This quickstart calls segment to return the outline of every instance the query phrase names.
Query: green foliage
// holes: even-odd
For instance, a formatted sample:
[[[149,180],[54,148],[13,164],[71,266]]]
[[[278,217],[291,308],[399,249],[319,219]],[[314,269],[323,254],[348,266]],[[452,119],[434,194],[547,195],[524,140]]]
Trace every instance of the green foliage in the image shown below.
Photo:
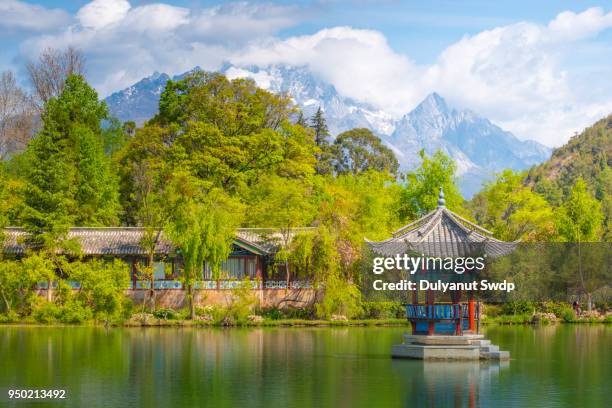
[[[203,269],[205,262],[215,277],[219,277],[221,264],[230,254],[236,230],[241,218],[242,205],[219,189],[215,189],[208,191],[202,189],[199,181],[188,174],[182,173],[177,173],[172,181],[173,196],[178,197],[172,218],[167,225],[166,231],[176,246],[182,257],[184,266],[184,273],[183,280],[189,292],[188,297],[192,319],[196,315],[193,303],[193,285]]]
[[[535,191],[545,194],[546,198],[554,205],[559,206],[564,199],[568,197],[577,180],[581,178],[590,186],[596,186],[602,172],[610,168],[610,158],[612,154],[612,115],[600,120],[590,127],[571,138],[569,142],[553,152],[551,159],[531,169],[526,182],[534,186]]]
[[[197,72],[178,82],[169,82],[161,97],[159,114],[150,125],[161,125],[173,135],[173,142],[168,153],[170,162],[197,177],[232,194],[256,181],[261,173],[300,168],[298,164],[287,166],[287,162],[305,161],[312,162],[313,145],[305,150],[303,144],[308,134],[304,128],[290,123],[289,118],[292,111],[288,97],[274,95],[255,86],[254,81],[243,79],[228,80],[222,75]]]
[[[524,242],[537,242],[553,240],[556,234],[554,210],[544,198],[523,184],[524,174],[514,172],[510,170],[506,170],[499,174],[494,182],[487,183],[484,189],[480,192],[468,203],[468,207],[479,224],[493,232],[496,238],[507,241],[520,240]]]
[[[28,314],[36,297],[34,288],[37,282],[45,280],[54,273],[53,264],[47,259],[38,255],[33,255],[18,261],[14,261],[6,260],[0,261],[0,296],[2,299],[2,310],[7,313],[14,312],[18,312],[22,314]]]
[[[483,321],[483,323],[488,324],[490,323],[506,325],[519,325],[530,324],[532,321],[532,313],[526,313],[522,314],[501,315],[496,317],[486,317]]]
[[[563,321],[567,323],[571,323],[577,320],[576,313],[575,311],[571,309],[567,309],[562,312],[563,313],[557,316],[560,316],[563,320]]]
[[[514,315],[529,314],[533,314],[535,310],[535,306],[533,302],[525,301],[519,301],[515,302],[510,302],[503,304],[502,309],[502,313],[507,315],[511,314]]]
[[[377,302],[372,301],[368,302],[362,302],[363,316],[364,318],[381,319],[386,319],[401,318],[405,317],[406,313],[405,307],[399,302],[387,301],[381,301]]]
[[[341,315],[350,318],[360,315],[362,311],[360,303],[361,299],[361,295],[359,290],[356,285],[344,279],[337,273],[330,272],[323,281],[324,293],[323,298],[315,304],[316,315],[322,318],[329,319],[334,315]]]
[[[322,110],[320,105],[317,110],[313,116],[310,121],[310,127],[314,130],[315,138],[315,144],[320,148],[328,145],[329,143],[328,139],[330,136],[326,121]]]
[[[80,302],[74,299],[71,299],[67,302],[63,304],[58,304],[53,302],[49,302],[41,299],[41,300],[34,308],[32,312],[32,316],[37,322],[46,324],[57,323],[57,322],[67,324],[80,324],[88,322],[93,319],[93,313],[91,309],[86,307]]]
[[[241,282],[235,288],[231,289],[231,303],[227,308],[225,314],[230,320],[236,324],[241,325],[245,324],[249,315],[251,315],[257,303],[257,299],[252,290],[251,281],[247,278]]]
[[[26,154],[29,165],[25,168],[24,208],[22,216],[23,225],[31,235],[32,244],[34,248],[53,251],[60,246],[67,234],[70,227],[74,225],[103,225],[115,222],[117,218],[118,204],[117,184],[110,170],[110,163],[104,154],[101,137],[100,121],[107,116],[106,104],[99,102],[96,92],[80,76],[72,75],[66,81],[65,88],[57,98],[53,98],[46,104],[42,117],[43,125],[42,129],[29,145]]]
[[[561,318],[569,311],[575,314],[575,313],[570,304],[566,302],[560,302],[546,301],[537,304],[535,309],[539,312],[550,313],[554,313],[557,317]]]
[[[183,313],[170,308],[161,308],[153,312],[153,316],[158,319],[169,320],[181,320],[185,318],[187,314],[188,313]]]
[[[402,193],[400,215],[403,220],[413,220],[435,209],[437,204],[440,188],[444,191],[446,207],[455,212],[464,213],[462,196],[460,195],[455,176],[456,166],[451,158],[439,150],[429,158],[422,149],[419,154],[422,161],[421,165],[414,171],[405,174],[405,187]]]
[[[561,238],[569,242],[595,242],[599,240],[601,232],[601,225],[603,218],[601,211],[601,206],[599,202],[588,193],[586,184],[583,179],[578,178],[568,198],[561,207],[561,214],[558,227]]]
[[[325,117],[320,105],[310,121],[310,127],[314,134],[314,142],[318,149],[315,154],[316,160],[316,171],[318,175],[332,174],[334,154],[330,148],[328,140],[330,136]]]
[[[125,146],[130,136],[130,132],[135,132],[135,126],[134,122],[129,122],[124,124],[118,119],[113,117],[108,119],[108,123],[101,132],[103,149],[106,155],[112,158]]]
[[[93,315],[97,320],[107,322],[121,321],[129,316],[131,309],[131,304],[124,294],[125,290],[129,285],[130,281],[129,268],[127,264],[119,260],[107,262],[95,259],[84,262],[78,262],[70,266],[70,279],[81,283],[80,289],[73,296],[75,301],[92,311]]]
[[[610,157],[612,157],[612,116],[608,116],[571,138],[567,144],[555,150],[549,160],[530,170],[526,182],[530,186],[537,192],[541,194],[554,206],[561,206],[570,196],[579,179],[584,180],[588,191],[601,203],[604,219],[602,235],[605,241],[609,243],[612,236],[612,172]]]
[[[391,174],[396,175],[398,170],[399,164],[392,150],[385,146],[378,137],[373,134],[369,129],[361,128],[350,130],[342,133],[336,137],[333,146],[332,151],[335,157],[334,164],[336,173],[341,174],[349,173],[354,175],[369,170],[374,170]]]
[[[9,169],[9,164],[13,164],[14,157],[11,163],[0,162],[0,243],[2,243],[4,238],[4,233],[3,228],[9,225],[15,225],[23,204],[23,182],[20,177],[19,173],[15,174],[15,169]],[[0,255],[1,260],[3,254]]]
[[[37,322],[42,323],[48,324],[56,322],[60,314],[60,307],[53,302],[43,301],[41,300],[35,307],[32,312],[32,316]]]

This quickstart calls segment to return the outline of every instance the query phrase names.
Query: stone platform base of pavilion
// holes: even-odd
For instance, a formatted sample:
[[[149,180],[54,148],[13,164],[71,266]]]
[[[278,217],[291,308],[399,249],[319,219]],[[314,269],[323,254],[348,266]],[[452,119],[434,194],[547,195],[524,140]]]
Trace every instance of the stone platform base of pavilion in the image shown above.
[[[416,335],[406,334],[404,337],[404,343],[392,346],[392,358],[404,358],[430,360],[509,360],[509,352],[505,351],[500,351],[498,346],[493,345],[480,334],[468,334],[459,336],[431,335]]]

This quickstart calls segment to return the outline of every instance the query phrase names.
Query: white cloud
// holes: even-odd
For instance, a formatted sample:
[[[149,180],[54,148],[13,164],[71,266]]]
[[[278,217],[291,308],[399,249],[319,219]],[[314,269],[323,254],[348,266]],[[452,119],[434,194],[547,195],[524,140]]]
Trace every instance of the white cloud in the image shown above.
[[[233,3],[205,9],[192,10],[161,3],[133,6],[125,0],[94,0],[81,8],[77,14],[78,22],[66,28],[63,32],[37,36],[24,41],[21,45],[21,53],[26,58],[33,58],[47,47],[63,48],[69,45],[85,50],[88,62],[88,76],[103,96],[130,85],[155,71],[177,73],[188,70],[198,65],[205,69],[216,69],[250,41],[271,35],[299,20],[296,16],[296,7],[264,4]]]
[[[199,13],[195,13],[189,28],[191,35],[200,41],[205,40],[228,42],[239,41],[246,39],[254,39],[274,34],[281,29],[293,26],[298,19],[299,9],[294,6],[283,6],[271,4],[252,4],[245,2],[227,4],[203,10]]]
[[[430,92],[439,92],[453,105],[471,109],[525,138],[532,138],[549,145],[560,145],[576,130],[588,125],[612,110],[612,49],[603,47],[595,57],[582,64],[579,54],[587,50],[586,44],[597,49],[596,36],[612,26],[612,14],[594,7],[580,13],[562,12],[547,24],[524,22],[507,25],[462,38],[442,51],[433,64],[421,65],[392,49],[383,34],[377,31],[342,27],[323,29],[313,34],[280,39],[276,36],[279,31],[297,24],[309,11],[293,6],[269,4],[233,3],[202,9],[177,7],[160,3],[133,7],[125,0],[94,0],[77,12],[77,22],[61,32],[35,36],[21,44],[23,56],[34,57],[44,47],[78,46],[87,53],[89,77],[103,96],[127,86],[156,70],[173,74],[183,72],[198,65],[205,69],[217,69],[226,60],[242,67],[280,63],[307,66],[322,79],[333,84],[342,95],[373,104],[397,116],[408,112]],[[270,79],[262,77],[258,81],[263,84]],[[233,74],[242,75],[238,69]]]
[[[565,142],[572,134],[612,111],[612,84],[607,78],[611,70],[599,67],[585,77],[577,53],[588,38],[596,35],[612,26],[612,13],[604,13],[600,8],[592,8],[581,13],[563,12],[547,25],[522,22],[484,31],[472,36],[467,36],[446,48],[432,65],[418,65],[389,47],[383,35],[378,32],[344,27],[322,30],[312,35],[280,40],[276,39],[252,45],[231,61],[242,65],[255,64],[262,65],[280,63],[305,65],[331,83],[345,96],[372,103],[395,115],[405,114],[428,94],[435,91],[444,96],[453,105],[471,109],[490,119],[523,138],[532,138],[551,146],[557,146]],[[612,52],[608,50],[601,57],[603,66],[610,66]]]
[[[87,28],[98,29],[119,21],[123,19],[131,7],[129,2],[126,0],[94,0],[81,8],[77,13],[77,17],[81,25]]]
[[[54,29],[63,25],[71,20],[70,15],[64,11],[59,9],[49,9],[42,6],[31,4],[17,0],[0,0],[0,31],[41,31]]]

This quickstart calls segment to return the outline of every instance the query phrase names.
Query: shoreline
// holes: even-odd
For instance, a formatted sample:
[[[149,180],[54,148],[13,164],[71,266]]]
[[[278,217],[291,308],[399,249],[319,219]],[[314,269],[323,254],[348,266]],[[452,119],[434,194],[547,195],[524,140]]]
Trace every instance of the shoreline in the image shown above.
[[[9,323],[5,322],[0,323],[0,327],[103,327],[126,328],[183,327],[206,328],[244,328],[267,327],[295,328],[306,327],[394,327],[411,326],[406,319],[374,319],[352,320],[316,320],[294,319],[266,320],[259,322],[245,322],[237,324],[227,325],[207,321],[195,320],[172,320],[156,319],[152,321],[136,322],[129,322],[117,324],[106,324],[102,322],[92,322],[73,324],[59,323],[47,323],[20,321]],[[547,326],[559,324],[611,324],[612,320],[600,319],[583,319],[570,322],[560,320],[555,322],[530,322],[498,321],[482,322],[482,326]]]

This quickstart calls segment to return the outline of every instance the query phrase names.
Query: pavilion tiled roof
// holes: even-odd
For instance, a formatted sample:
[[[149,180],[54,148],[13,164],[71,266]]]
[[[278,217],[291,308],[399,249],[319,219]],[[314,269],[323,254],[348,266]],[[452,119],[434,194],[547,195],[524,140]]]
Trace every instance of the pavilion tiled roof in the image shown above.
[[[138,227],[76,227],[70,229],[67,239],[75,239],[79,242],[83,255],[118,255],[122,256],[135,255],[147,255],[141,244],[146,229]],[[264,255],[272,253],[277,249],[281,238],[286,238],[290,241],[299,233],[308,230],[308,228],[299,228],[288,230],[285,234],[281,234],[279,230],[258,228],[237,229],[235,245],[248,249],[256,253]],[[28,235],[22,228],[10,227],[4,230],[5,239],[3,245],[5,254],[24,254],[25,246],[24,241]],[[156,254],[169,254],[174,250],[174,246],[162,233],[156,248]]]
[[[412,252],[433,257],[462,257],[484,252],[487,256],[496,257],[510,253],[516,246],[515,242],[509,243],[494,238],[492,233],[449,210],[445,206],[444,196],[441,190],[438,202],[438,207],[421,218],[395,231],[392,237],[384,241],[374,242],[366,240],[371,249],[375,252],[385,256],[392,256]]]

